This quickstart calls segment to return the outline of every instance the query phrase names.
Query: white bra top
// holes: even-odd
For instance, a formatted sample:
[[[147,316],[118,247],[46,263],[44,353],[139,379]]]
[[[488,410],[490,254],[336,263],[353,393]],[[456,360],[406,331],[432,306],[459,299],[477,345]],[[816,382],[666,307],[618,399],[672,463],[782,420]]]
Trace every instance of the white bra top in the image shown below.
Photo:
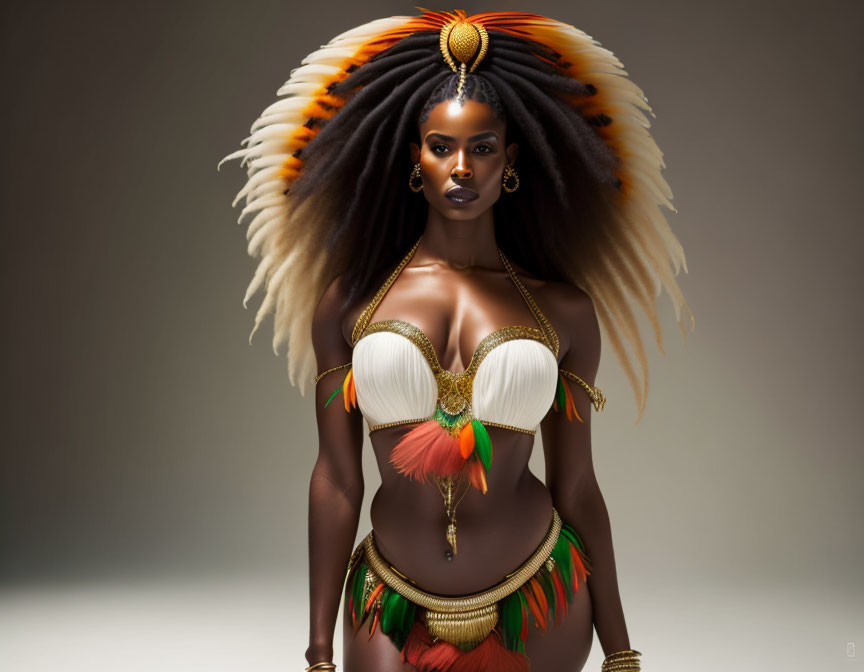
[[[416,243],[358,319],[352,335],[354,345],[351,364],[357,404],[370,426],[370,432],[379,427],[428,420],[439,410],[449,417],[467,414],[483,423],[533,433],[552,405],[559,377],[557,335],[514,271],[508,259],[499,251],[502,262],[538,322],[538,326],[515,325],[495,330],[479,343],[465,371],[453,372],[443,369],[431,341],[419,327],[403,320],[391,319],[370,323],[372,314],[416,249]]]
[[[371,426],[425,420],[432,417],[440,400],[442,410],[453,415],[469,410],[472,416],[485,424],[497,424],[530,431],[534,430],[552,406],[558,378],[557,357],[543,339],[542,331],[536,327],[514,326],[496,330],[481,341],[466,370],[455,374],[442,369],[433,347],[424,333],[416,326],[400,320],[387,320],[370,324],[353,348],[352,365],[358,407]]]

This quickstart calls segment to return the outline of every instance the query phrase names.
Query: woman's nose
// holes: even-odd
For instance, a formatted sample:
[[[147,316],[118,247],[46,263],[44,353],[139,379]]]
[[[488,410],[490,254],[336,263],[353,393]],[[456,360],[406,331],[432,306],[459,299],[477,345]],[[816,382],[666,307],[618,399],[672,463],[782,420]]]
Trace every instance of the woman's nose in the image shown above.
[[[451,171],[451,175],[453,178],[465,180],[469,179],[473,176],[473,172],[466,159],[466,153],[460,150],[456,156],[456,163]]]

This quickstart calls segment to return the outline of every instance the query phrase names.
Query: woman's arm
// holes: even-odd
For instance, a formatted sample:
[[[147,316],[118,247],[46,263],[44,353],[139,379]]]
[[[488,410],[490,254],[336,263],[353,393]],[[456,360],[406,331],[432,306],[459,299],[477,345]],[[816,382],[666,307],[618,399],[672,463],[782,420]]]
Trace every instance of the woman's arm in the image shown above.
[[[312,473],[309,491],[309,523],[308,527],[310,608],[310,637],[306,657],[310,664],[322,661],[332,661],[334,632],[349,558],[353,549],[364,492],[362,465],[362,418],[358,408],[346,413],[341,392],[324,408],[328,398],[340,384],[348,370],[343,368],[326,375],[317,383],[315,398],[319,440],[318,457]],[[351,361],[351,349],[342,332],[342,293],[337,279],[326,291],[313,316],[312,337],[319,373]]]
[[[595,628],[605,655],[631,648],[619,593],[609,516],[594,471],[591,452],[590,422],[592,405],[589,396],[578,384],[569,381],[578,413],[584,422],[568,420],[563,410],[549,413],[541,425],[546,467],[546,483],[551,492],[554,504],[564,520],[573,526],[583,539],[586,552],[591,561],[591,572],[588,582],[592,603]],[[563,355],[560,368],[575,373],[590,385],[594,384],[600,357],[600,331],[594,308],[589,296],[580,290],[570,288],[562,305],[555,313],[564,317],[557,320]]]

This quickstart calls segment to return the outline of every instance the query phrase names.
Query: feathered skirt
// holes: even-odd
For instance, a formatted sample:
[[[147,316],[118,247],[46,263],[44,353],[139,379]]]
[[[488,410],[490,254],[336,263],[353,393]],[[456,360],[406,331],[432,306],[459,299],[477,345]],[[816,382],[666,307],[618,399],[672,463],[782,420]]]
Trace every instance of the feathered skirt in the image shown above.
[[[590,573],[590,561],[579,536],[573,528],[564,522],[553,507],[553,520],[543,541],[523,564],[490,589],[464,596],[442,596],[424,591],[383,559],[378,552],[372,531],[358,545],[349,559],[344,600],[344,618],[350,619],[355,635],[366,622],[370,638],[377,627],[388,636],[400,652],[402,662],[407,662],[422,672],[528,672],[531,667],[524,651],[529,622],[542,631],[564,618],[576,592]]]

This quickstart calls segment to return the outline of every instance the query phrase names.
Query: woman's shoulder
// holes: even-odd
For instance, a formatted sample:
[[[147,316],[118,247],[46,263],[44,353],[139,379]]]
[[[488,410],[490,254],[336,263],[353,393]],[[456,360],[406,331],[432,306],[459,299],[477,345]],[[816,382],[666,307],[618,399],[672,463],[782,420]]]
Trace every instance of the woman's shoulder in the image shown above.
[[[588,293],[574,284],[565,281],[547,280],[539,278],[529,273],[519,274],[529,293],[534,299],[557,333],[561,342],[562,351],[566,351],[571,343],[577,343],[582,347],[599,340],[599,325],[593,301]]]
[[[324,290],[313,314],[312,323],[312,335],[313,341],[326,342],[331,339],[338,333],[346,344],[350,344],[351,328],[348,324],[348,317],[351,307],[347,305],[349,294],[344,275],[339,275],[332,279]]]
[[[594,308],[591,296],[585,291],[572,283],[561,281],[543,279],[516,265],[515,269],[527,290],[551,320],[553,315],[561,317],[584,318],[594,314]]]

